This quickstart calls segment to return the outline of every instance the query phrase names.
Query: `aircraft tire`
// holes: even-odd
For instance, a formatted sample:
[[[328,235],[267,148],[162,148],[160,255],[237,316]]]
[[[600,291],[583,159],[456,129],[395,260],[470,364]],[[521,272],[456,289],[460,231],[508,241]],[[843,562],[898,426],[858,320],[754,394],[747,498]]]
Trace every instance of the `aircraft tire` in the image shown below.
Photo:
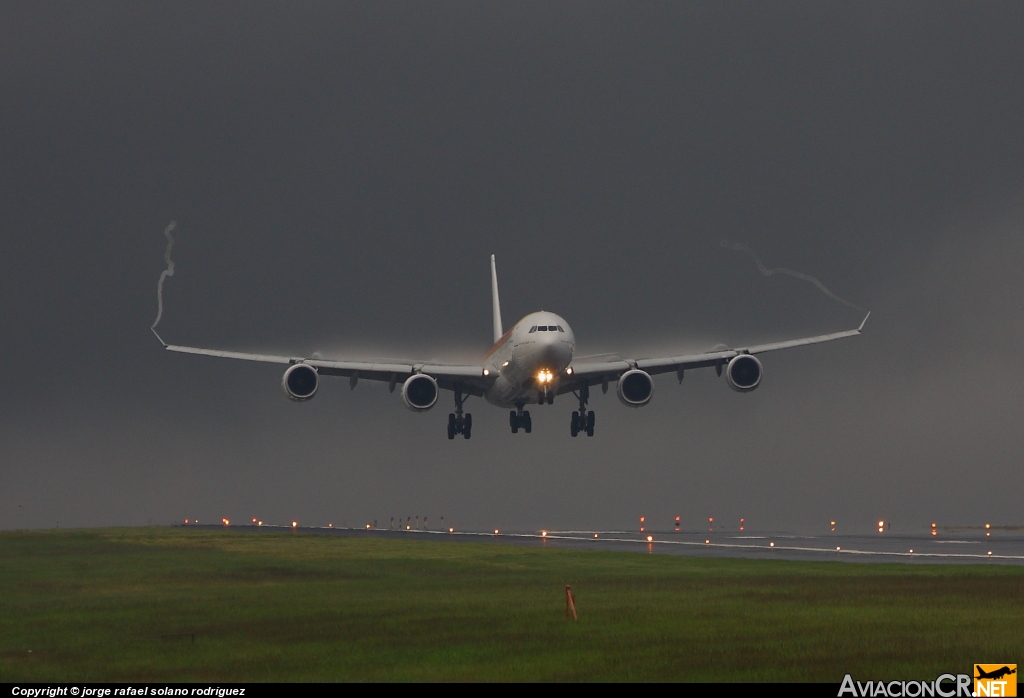
[[[453,440],[455,436],[455,429],[454,424],[450,422],[447,428],[448,439]]]
[[[510,416],[509,420],[512,434],[518,433],[519,427],[519,421],[517,417],[516,411],[510,411]]]
[[[575,438],[578,436],[579,430],[579,417],[577,413],[573,411],[572,415],[571,426],[571,436]]]
[[[523,415],[524,427],[524,431],[527,433],[531,433],[532,429],[532,422],[529,411],[524,411]]]
[[[464,420],[465,429],[468,433],[472,426],[472,417],[470,413],[466,413]]]
[[[589,411],[587,415],[586,424],[586,430],[588,437],[592,437],[594,433],[595,421],[595,415],[594,411]]]

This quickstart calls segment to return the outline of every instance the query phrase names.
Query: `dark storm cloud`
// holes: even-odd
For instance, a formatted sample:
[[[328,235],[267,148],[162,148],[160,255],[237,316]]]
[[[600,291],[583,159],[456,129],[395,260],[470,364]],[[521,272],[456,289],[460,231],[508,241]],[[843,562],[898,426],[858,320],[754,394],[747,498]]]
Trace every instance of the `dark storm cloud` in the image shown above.
[[[183,516],[356,521],[417,512],[483,526],[611,525],[640,515],[741,516],[767,525],[812,527],[822,519],[973,522],[1017,516],[1010,496],[1021,489],[1022,207],[1024,12],[1013,4],[511,3],[9,4],[0,8],[0,340],[6,367],[0,380],[0,527],[166,522]],[[412,415],[382,386],[328,380],[314,402],[294,406],[280,394],[278,369],[165,354],[151,336],[167,224],[176,220],[175,275],[166,279],[160,332],[170,341],[228,348],[432,358],[480,351],[490,337],[487,255],[497,253],[505,322],[543,306],[571,321],[583,352],[640,353],[781,338],[854,327],[862,317],[795,278],[763,277],[748,260],[719,246],[723,238],[754,247],[766,264],[815,276],[838,296],[874,311],[862,338],[770,356],[762,389],[740,397],[707,371],[658,380],[652,405],[628,411],[610,396],[595,398],[599,435],[585,442],[568,438],[568,401],[534,411],[535,433],[511,437],[503,412],[473,400],[474,438],[453,444],[443,437],[445,408]]]

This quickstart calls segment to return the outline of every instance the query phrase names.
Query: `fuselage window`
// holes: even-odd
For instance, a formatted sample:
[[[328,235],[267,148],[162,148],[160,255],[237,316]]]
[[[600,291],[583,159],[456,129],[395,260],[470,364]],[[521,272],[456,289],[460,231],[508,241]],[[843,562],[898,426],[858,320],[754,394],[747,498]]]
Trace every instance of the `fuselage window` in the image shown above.
[[[538,327],[536,326],[532,326],[529,331],[529,333],[533,333],[537,331],[538,329]]]

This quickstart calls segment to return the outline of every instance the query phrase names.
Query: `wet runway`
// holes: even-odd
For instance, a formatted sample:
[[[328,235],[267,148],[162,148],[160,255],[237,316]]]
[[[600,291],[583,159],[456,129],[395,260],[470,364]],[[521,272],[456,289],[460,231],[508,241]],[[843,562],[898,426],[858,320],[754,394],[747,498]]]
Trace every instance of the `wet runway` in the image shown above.
[[[559,530],[523,532],[404,530],[326,527],[297,527],[298,532],[331,535],[474,542],[588,550],[608,550],[701,557],[719,557],[816,561],[873,562],[924,564],[1024,564],[1024,530],[993,530],[987,538],[983,530],[940,531],[934,536],[928,534],[886,533],[858,535],[804,535],[782,532],[742,532],[650,531],[646,532],[578,530],[574,531]],[[236,527],[246,530],[291,531],[291,526],[249,526]]]

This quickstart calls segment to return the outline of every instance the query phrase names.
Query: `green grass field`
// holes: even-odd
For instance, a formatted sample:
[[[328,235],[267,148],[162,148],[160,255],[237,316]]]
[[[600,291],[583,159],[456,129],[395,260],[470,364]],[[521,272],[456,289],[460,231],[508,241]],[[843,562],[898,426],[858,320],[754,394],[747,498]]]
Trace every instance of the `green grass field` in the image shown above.
[[[1003,566],[887,565],[710,559],[482,544],[219,530],[143,528],[0,533],[0,681],[178,681],[515,680],[840,681],[846,672],[862,679],[931,679],[943,672],[970,672],[972,663],[1022,661],[1024,568]],[[579,621],[565,621],[564,583],[576,592]]]

